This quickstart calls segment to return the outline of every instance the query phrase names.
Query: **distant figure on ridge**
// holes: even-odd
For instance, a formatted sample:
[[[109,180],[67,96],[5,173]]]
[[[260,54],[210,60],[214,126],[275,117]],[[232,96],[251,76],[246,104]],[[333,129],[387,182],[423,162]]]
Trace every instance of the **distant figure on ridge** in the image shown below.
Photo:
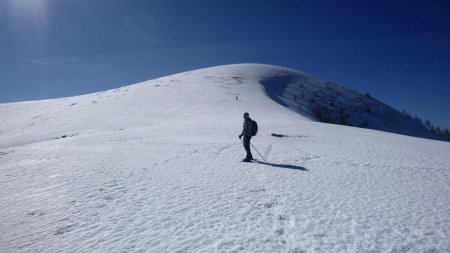
[[[244,137],[243,142],[244,147],[246,151],[246,158],[241,161],[245,162],[249,162],[253,160],[253,157],[251,153],[250,146],[250,141],[253,136],[255,136],[258,130],[257,123],[250,118],[248,112],[245,112],[243,116],[244,117],[244,121],[242,133],[238,136],[241,140],[242,136]]]

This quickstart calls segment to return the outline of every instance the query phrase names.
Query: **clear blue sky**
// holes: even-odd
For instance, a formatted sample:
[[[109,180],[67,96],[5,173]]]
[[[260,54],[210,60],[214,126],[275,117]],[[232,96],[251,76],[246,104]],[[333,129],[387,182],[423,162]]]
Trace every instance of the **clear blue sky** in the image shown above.
[[[0,103],[61,97],[100,91],[183,71],[223,64],[242,63],[261,63],[278,65],[304,71],[364,92],[368,92],[374,97],[396,108],[429,120],[442,127],[450,128],[450,2],[430,0],[423,1],[341,0],[337,1],[305,0],[290,1],[236,0],[54,0],[0,0]]]

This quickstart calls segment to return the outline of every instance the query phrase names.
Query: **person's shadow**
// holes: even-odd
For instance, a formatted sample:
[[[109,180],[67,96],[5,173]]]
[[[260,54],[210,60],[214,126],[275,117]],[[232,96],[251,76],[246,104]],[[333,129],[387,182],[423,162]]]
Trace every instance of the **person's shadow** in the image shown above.
[[[308,171],[307,169],[301,166],[291,165],[284,164],[280,164],[270,163],[258,160],[254,160],[255,163],[257,163],[274,167],[278,168],[291,169],[295,170]]]

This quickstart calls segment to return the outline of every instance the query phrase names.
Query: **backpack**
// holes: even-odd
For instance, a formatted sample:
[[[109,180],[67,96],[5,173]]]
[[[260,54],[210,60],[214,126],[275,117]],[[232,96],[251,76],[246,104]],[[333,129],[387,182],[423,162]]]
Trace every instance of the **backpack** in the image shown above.
[[[257,135],[258,131],[258,125],[256,121],[252,120],[251,129],[251,136],[253,136]]]

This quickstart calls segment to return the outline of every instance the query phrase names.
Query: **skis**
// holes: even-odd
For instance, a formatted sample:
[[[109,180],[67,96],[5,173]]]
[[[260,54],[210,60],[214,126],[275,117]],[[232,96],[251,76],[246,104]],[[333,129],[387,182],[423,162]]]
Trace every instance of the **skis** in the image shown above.
[[[246,163],[258,162],[256,161],[258,160],[254,159],[249,160],[245,158],[246,159],[241,160],[241,162],[248,162]]]

